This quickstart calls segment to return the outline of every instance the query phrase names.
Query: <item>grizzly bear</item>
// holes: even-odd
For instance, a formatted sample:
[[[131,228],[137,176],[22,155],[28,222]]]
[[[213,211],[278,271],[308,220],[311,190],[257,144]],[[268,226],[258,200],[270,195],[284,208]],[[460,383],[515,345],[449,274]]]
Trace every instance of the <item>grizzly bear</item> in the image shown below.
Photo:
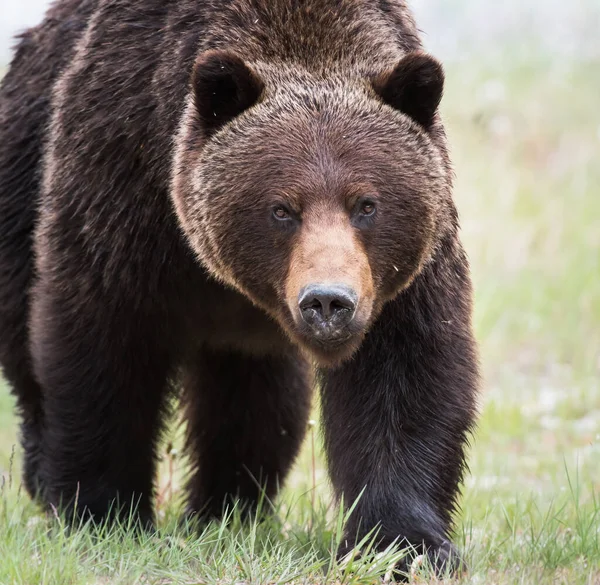
[[[346,549],[374,529],[379,547],[410,543],[443,566],[457,556],[449,540],[475,410],[478,369],[471,324],[472,296],[468,264],[460,242],[446,139],[438,111],[445,79],[440,63],[424,52],[413,18],[404,0],[57,0],[41,25],[23,33],[0,93],[0,363],[17,399],[24,453],[24,483],[29,493],[49,505],[61,505],[68,517],[113,518],[134,509],[141,525],[153,526],[152,504],[157,445],[174,392],[180,395],[187,423],[189,459],[188,513],[204,519],[219,517],[227,503],[240,498],[250,510],[263,493],[272,498],[289,470],[305,435],[315,381],[321,394],[324,440],[332,486],[347,504],[359,499],[346,527]]]

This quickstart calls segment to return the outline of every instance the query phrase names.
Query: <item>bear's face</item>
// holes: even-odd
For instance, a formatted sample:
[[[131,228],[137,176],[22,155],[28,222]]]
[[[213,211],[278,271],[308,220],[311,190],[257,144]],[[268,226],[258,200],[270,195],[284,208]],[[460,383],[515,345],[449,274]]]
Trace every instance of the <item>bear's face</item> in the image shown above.
[[[237,289],[278,321],[290,338],[324,365],[333,365],[352,356],[384,304],[409,285],[433,251],[443,226],[450,182],[441,156],[429,138],[427,127],[432,123],[441,93],[441,70],[433,59],[419,54],[397,69],[371,80],[316,79],[308,77],[279,85],[271,92],[258,75],[231,53],[211,52],[197,62],[194,80],[195,92],[182,125],[174,167],[173,195],[179,218],[188,239],[203,265],[216,277]],[[399,76],[403,87],[389,87]],[[416,95],[406,97],[406,86]],[[404,99],[403,110],[395,107]]]

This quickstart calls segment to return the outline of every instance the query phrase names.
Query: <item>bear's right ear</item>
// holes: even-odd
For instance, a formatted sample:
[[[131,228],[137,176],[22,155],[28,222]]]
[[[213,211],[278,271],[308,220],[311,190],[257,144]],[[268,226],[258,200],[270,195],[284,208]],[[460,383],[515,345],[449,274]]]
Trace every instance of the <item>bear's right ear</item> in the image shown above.
[[[444,85],[444,74],[442,66],[436,59],[420,51],[407,54],[392,70],[375,77],[372,81],[373,89],[387,104],[409,116],[426,129],[430,128],[442,97]]]
[[[223,50],[208,50],[200,55],[194,65],[191,79],[194,102],[206,136],[210,136],[226,123],[253,105],[257,102],[264,87],[263,83],[254,72],[250,70],[243,60],[231,51]]]

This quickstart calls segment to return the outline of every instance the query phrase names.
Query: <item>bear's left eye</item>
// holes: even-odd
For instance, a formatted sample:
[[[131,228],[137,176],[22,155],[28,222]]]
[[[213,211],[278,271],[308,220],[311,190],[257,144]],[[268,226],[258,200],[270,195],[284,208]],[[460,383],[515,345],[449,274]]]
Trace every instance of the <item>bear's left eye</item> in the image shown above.
[[[360,198],[354,205],[351,215],[352,224],[357,228],[362,229],[366,229],[373,226],[377,210],[377,204],[375,200],[370,198]]]

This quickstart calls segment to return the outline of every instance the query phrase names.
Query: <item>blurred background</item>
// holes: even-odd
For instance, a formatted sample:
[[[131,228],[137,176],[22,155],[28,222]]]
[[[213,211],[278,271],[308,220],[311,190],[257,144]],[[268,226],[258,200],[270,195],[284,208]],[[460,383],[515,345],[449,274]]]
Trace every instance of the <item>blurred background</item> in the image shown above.
[[[533,552],[530,534],[537,528],[557,549],[542,562],[577,572],[592,558],[599,564],[600,486],[600,0],[507,0],[496,2],[476,0],[412,0],[427,48],[446,63],[447,83],[443,109],[456,171],[456,200],[460,211],[464,242],[472,264],[476,290],[475,322],[485,377],[480,426],[472,445],[471,473],[466,482],[461,526],[465,541],[486,562],[526,562],[524,555]],[[47,3],[43,0],[0,0],[0,65],[8,63],[13,33],[40,20]],[[0,473],[6,472],[17,432],[10,394],[0,383]],[[327,497],[325,470],[318,457],[315,471],[310,443],[293,473],[287,492],[313,489],[311,467],[319,490]],[[581,520],[589,521],[595,541],[582,533]]]

